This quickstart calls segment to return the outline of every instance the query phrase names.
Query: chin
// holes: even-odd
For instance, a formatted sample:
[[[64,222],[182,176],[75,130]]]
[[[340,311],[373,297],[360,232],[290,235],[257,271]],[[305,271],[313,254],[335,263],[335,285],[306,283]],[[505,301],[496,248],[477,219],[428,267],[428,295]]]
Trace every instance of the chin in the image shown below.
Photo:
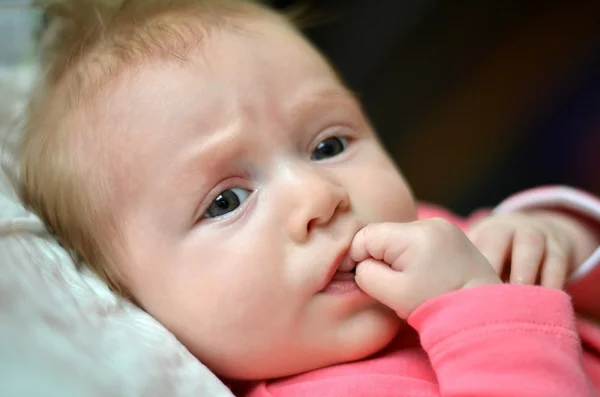
[[[360,360],[373,355],[386,348],[396,337],[403,323],[397,314],[386,307],[380,306],[376,306],[361,313],[349,324],[346,333],[347,337],[342,340],[344,347],[339,350],[345,353],[339,362],[347,362]]]
[[[253,357],[239,358],[226,363],[222,363],[223,355],[219,356],[222,366],[209,365],[216,363],[204,362],[215,372],[223,378],[245,381],[272,379],[290,376],[322,368],[361,360],[369,357],[386,348],[394,339],[400,330],[402,322],[396,314],[388,308],[380,304],[376,303],[363,308],[349,317],[336,327],[330,328],[329,332],[322,330],[319,335],[330,334],[323,339],[313,337],[304,341],[307,345],[298,345],[288,349],[284,346],[270,351],[275,353],[259,355],[260,359]]]

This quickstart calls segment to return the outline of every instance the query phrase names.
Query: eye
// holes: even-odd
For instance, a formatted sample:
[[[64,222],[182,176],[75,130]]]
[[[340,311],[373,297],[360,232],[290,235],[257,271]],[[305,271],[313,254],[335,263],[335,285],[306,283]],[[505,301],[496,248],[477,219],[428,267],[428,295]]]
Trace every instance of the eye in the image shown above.
[[[320,142],[314,150],[311,156],[311,160],[318,161],[333,157],[343,152],[348,144],[348,140],[344,138],[340,137],[330,137]]]
[[[215,198],[206,211],[203,216],[203,218],[214,218],[223,216],[235,210],[247,199],[251,192],[242,188],[232,188],[222,192]]]

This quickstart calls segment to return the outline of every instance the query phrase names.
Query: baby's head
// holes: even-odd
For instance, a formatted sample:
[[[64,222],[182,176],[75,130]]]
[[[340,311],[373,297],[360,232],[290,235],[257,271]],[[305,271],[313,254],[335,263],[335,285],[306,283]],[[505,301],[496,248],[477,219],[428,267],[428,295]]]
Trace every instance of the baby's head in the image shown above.
[[[368,223],[415,220],[415,204],[408,187],[381,146],[358,103],[326,61],[284,17],[253,2],[228,0],[131,1],[122,9],[111,7],[70,11],[82,22],[65,31],[76,34],[78,39],[63,37],[55,58],[50,60],[47,82],[33,102],[23,155],[24,198],[43,218],[65,246],[77,254],[115,288],[129,296],[176,335],[200,359],[221,376],[242,379],[274,378],[362,358],[379,350],[392,340],[400,324],[395,314],[348,283],[328,284],[356,232]]]

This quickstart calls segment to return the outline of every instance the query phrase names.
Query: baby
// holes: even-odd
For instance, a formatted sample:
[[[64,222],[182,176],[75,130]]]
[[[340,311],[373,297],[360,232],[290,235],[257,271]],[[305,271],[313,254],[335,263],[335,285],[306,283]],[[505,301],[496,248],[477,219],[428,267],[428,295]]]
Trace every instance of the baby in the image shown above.
[[[575,307],[591,315],[600,313],[597,283],[600,205],[594,198],[574,190],[554,188],[529,192],[508,200],[493,213],[485,213],[464,222],[438,209],[417,205],[406,182],[384,150],[356,100],[332,68],[285,17],[255,2],[227,0],[143,0],[91,2],[54,2],[47,7],[58,18],[43,84],[33,98],[23,151],[22,176],[25,202],[37,211],[64,246],[80,258],[117,291],[132,300],[165,325],[198,358],[230,384],[237,395],[422,396],[592,396],[600,386],[600,332],[588,321],[575,328],[571,299],[561,289],[573,274],[578,279],[569,285]],[[587,345],[584,354],[577,332]]]

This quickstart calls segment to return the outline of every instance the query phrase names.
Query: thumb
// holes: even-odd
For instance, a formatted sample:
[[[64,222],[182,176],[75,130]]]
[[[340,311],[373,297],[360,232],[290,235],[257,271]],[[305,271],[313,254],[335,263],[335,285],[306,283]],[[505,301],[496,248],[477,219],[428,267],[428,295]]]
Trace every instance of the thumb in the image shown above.
[[[357,264],[355,280],[358,286],[367,294],[395,311],[401,318],[406,319],[412,310],[406,292],[406,277],[402,272],[391,269],[390,266],[374,259],[367,259]]]

